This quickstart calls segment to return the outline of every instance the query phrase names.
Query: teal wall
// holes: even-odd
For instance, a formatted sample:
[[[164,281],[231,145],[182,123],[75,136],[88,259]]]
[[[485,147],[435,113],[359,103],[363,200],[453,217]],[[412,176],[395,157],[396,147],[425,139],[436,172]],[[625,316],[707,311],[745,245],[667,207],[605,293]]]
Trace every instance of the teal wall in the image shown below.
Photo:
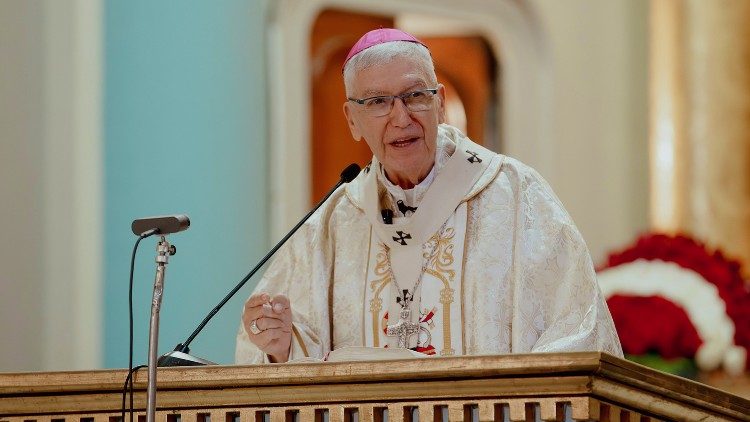
[[[126,367],[128,362],[128,275],[130,255],[135,237],[129,230],[133,218],[162,214],[187,213],[191,219],[191,229],[168,237],[178,250],[168,263],[161,317],[159,353],[166,352],[185,339],[206,314],[263,254],[268,242],[266,197],[267,185],[266,100],[264,66],[264,26],[268,4],[260,0],[180,1],[105,1],[104,31],[105,82],[104,117],[105,151],[105,284],[104,367]],[[225,307],[190,346],[194,354],[222,364],[233,363],[234,341],[243,302],[255,284],[254,279]],[[147,362],[149,314],[155,268],[155,237],[142,241],[136,262],[134,298],[135,322],[135,364]]]

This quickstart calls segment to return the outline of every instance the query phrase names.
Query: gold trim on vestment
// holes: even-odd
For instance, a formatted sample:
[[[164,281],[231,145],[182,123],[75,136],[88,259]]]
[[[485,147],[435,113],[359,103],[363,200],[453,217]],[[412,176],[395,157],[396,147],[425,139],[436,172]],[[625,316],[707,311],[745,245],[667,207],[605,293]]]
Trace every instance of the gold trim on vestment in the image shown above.
[[[335,337],[334,332],[334,290],[335,270],[335,266],[331,266],[331,278],[329,279],[328,292],[328,311],[329,319],[328,317],[329,327],[329,343],[332,351],[335,349],[334,341]]]
[[[442,306],[442,313],[443,347],[439,354],[442,356],[453,356],[455,352],[452,347],[451,312],[451,305],[454,301],[453,294],[454,290],[450,286],[455,277],[455,270],[451,269],[455,259],[453,254],[454,248],[452,241],[455,237],[455,228],[449,227],[435,234],[429,241],[437,243],[433,257],[426,256],[425,258],[429,259],[428,264],[435,268],[426,268],[425,272],[431,275],[442,282],[444,287],[440,292],[440,302]]]
[[[366,300],[367,295],[368,277],[369,274],[370,256],[372,244],[372,226],[370,226],[368,242],[367,260],[367,264],[365,268],[364,280],[363,297],[362,303],[364,304]],[[363,312],[362,331],[362,346],[366,346],[366,336],[365,331],[366,323],[365,318],[367,318],[366,313],[367,312]]]
[[[470,221],[472,210],[472,204],[467,201],[466,204],[466,222],[464,232],[464,242],[462,262],[461,273],[461,292],[460,292],[461,308],[462,344],[462,355],[467,355],[466,342],[465,308],[465,278],[467,258],[468,245],[470,233]]]
[[[370,301],[370,310],[372,319],[373,341],[373,346],[378,348],[380,339],[379,330],[381,329],[379,313],[382,309],[383,301],[380,295],[382,291],[391,281],[391,274],[389,270],[388,253],[388,249],[383,243],[378,243],[380,250],[376,256],[376,264],[374,270],[375,275],[382,278],[374,280],[368,282],[368,287],[374,291],[374,297]],[[368,275],[369,273],[369,258],[370,254],[368,249]]]

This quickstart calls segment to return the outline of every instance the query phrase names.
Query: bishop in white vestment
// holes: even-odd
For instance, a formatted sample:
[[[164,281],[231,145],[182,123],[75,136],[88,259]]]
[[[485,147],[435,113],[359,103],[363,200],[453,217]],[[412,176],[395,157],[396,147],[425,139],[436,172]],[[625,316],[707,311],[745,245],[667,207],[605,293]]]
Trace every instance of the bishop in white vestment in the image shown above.
[[[443,123],[444,88],[436,82],[428,52],[414,36],[396,30],[382,29],[367,33],[351,51],[344,72],[349,98],[344,111],[355,139],[365,139],[374,153],[373,160],[352,182],[339,188],[283,247],[246,304],[236,344],[236,363],[280,362],[305,357],[322,358],[332,350],[348,346],[404,348],[435,356],[600,350],[622,357],[621,347],[609,312],[599,289],[589,252],[577,228],[547,183],[534,170],[512,158],[492,152],[472,142],[457,129]]]

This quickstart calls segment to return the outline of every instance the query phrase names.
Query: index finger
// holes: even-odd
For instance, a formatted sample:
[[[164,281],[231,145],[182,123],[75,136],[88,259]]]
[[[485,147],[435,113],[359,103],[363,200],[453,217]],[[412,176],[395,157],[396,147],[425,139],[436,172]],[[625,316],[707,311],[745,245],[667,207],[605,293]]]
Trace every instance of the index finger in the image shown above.
[[[246,302],[244,307],[257,307],[269,302],[270,298],[269,294],[265,292],[260,292],[250,296]]]

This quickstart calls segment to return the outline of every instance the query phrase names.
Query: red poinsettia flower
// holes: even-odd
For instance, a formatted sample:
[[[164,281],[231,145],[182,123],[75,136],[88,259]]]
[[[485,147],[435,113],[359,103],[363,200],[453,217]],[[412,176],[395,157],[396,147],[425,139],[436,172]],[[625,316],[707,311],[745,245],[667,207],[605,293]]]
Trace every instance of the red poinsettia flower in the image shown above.
[[[717,287],[720,297],[725,303],[727,314],[735,325],[734,344],[750,350],[750,289],[741,276],[740,265],[738,261],[726,258],[720,250],[709,251],[705,245],[687,236],[682,235],[672,236],[664,234],[647,234],[639,238],[634,245],[609,256],[606,265],[601,270],[642,259],[672,262],[683,268],[692,270]],[[697,333],[684,327],[685,321],[691,322],[683,310],[675,305],[669,306],[653,298],[638,297],[632,300],[617,299],[608,301],[612,313],[626,353],[636,353],[630,350],[656,350],[665,357],[674,353],[678,356],[691,357],[695,354],[694,343]],[[746,367],[750,369],[750,353],[748,353]],[[636,340],[634,332],[643,337]],[[638,315],[626,316],[627,311]],[[680,338],[672,330],[679,330]],[[659,314],[653,314],[657,308]]]
[[[640,355],[652,352],[668,359],[680,357],[694,357],[702,341],[684,309],[676,305],[672,302],[660,296],[635,296],[613,295],[607,301],[611,313],[625,353],[629,354]]]

